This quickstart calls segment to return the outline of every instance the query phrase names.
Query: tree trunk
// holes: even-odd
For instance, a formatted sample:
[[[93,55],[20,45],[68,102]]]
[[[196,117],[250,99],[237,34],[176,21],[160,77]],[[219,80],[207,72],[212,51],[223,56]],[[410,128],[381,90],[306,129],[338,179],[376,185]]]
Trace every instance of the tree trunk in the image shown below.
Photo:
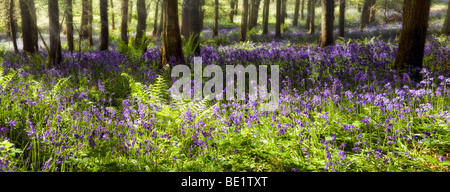
[[[204,26],[204,22],[205,10],[204,12],[203,7],[206,3],[205,0],[200,0],[199,12],[200,14],[200,30],[199,28],[200,32],[203,28]]]
[[[448,8],[446,16],[443,27],[441,31],[441,33],[446,35],[450,35],[450,1],[448,1]]]
[[[200,45],[199,47],[200,39],[200,35],[202,28],[202,22],[203,18],[202,13],[202,0],[191,0],[191,8],[189,12],[190,12],[190,21],[189,25],[190,27],[189,32],[190,30],[190,37],[192,34],[192,42],[194,46],[195,44],[195,49],[194,51],[196,55],[200,53]]]
[[[334,13],[334,4],[335,6],[334,0],[321,0],[322,8],[322,23],[320,41],[320,47],[324,48],[324,47],[332,45],[334,42],[333,37],[333,33]]]
[[[281,15],[281,24],[285,24],[285,21],[287,17],[287,0],[282,0]]]
[[[31,29],[32,31],[33,45],[36,51],[39,49],[38,42],[39,41],[38,34],[37,17],[35,5],[34,0],[30,0],[30,7],[32,23]]]
[[[92,47],[93,47],[94,43],[93,42],[93,0],[89,0],[88,7],[89,11],[88,12],[88,34],[89,46]]]
[[[156,36],[160,37],[158,36],[161,36],[163,29],[163,14],[164,16],[163,9],[163,3],[162,1],[164,0],[160,0],[160,11],[161,9],[160,13],[161,12],[160,16],[160,20],[158,28],[156,35]]]
[[[340,0],[339,3],[339,29],[338,36],[340,37],[344,37],[345,29],[345,14],[346,4],[346,0]]]
[[[183,39],[188,40],[190,37],[190,16],[191,16],[190,12],[192,4],[191,5],[191,0],[183,0],[182,4],[181,17],[181,35],[185,38]]]
[[[305,19],[304,18],[304,10],[305,0],[302,0],[301,11],[301,20]]]
[[[131,23],[133,15],[133,7],[134,5],[133,0],[130,0],[129,3],[130,3],[129,6],[129,12],[128,21],[128,25],[131,25]]]
[[[122,0],[122,7],[121,11],[122,15],[121,28],[121,39],[124,43],[128,45],[128,5],[129,1],[127,0]]]
[[[250,7],[250,9],[249,14],[250,12],[248,23],[248,29],[250,30],[255,27],[257,26],[257,21],[258,17],[259,9],[261,2],[261,0],[251,0]]]
[[[276,3],[276,18],[275,35],[275,39],[280,39],[281,37],[281,26],[282,18],[281,20],[282,15],[281,10],[282,4],[282,0],[277,0]]]
[[[147,16],[145,0],[137,0],[136,4],[138,16],[138,22],[136,30],[135,45],[140,45],[144,40],[145,42],[146,30],[146,22]]]
[[[219,15],[219,0],[215,0],[214,11],[214,20],[213,31],[212,36],[215,37],[218,35]]]
[[[307,7],[307,14],[305,29],[309,31],[310,29],[311,18],[312,0],[308,0]]]
[[[65,14],[67,19],[66,20],[67,39],[68,48],[70,52],[73,52],[74,50],[74,46],[73,21],[73,0],[66,0],[66,14]]]
[[[300,0],[296,0],[295,3],[294,15],[293,20],[293,24],[291,25],[295,26],[298,26],[299,13],[300,9]]]
[[[100,48],[99,46],[100,51],[107,51],[108,49],[109,32],[108,23],[108,0],[100,0],[100,11],[101,27],[101,31]]]
[[[161,62],[160,69],[162,69],[164,65],[168,64],[171,61],[172,57],[183,64],[185,63],[184,56],[182,48],[182,43],[180,33],[178,14],[178,7],[177,0],[163,0],[162,4],[163,4],[162,8],[163,16],[163,40],[161,50]]]
[[[246,40],[247,29],[248,15],[248,0],[243,0],[243,9],[241,21],[240,37],[240,41],[243,42],[247,41]]]
[[[153,26],[152,36],[156,36],[158,25],[159,8],[160,1],[161,0],[158,0],[156,3],[155,9],[155,13],[154,17]]]
[[[405,2],[405,10],[403,14],[403,25],[401,33],[398,51],[395,61],[394,69],[399,71],[403,71],[406,67],[413,68],[412,75],[412,79],[419,81],[421,80],[420,70],[421,70],[423,63],[424,50],[427,32],[431,0],[409,0]]]
[[[115,18],[114,7],[113,0],[110,0],[111,8],[111,12],[112,26],[112,30],[115,30]]]
[[[370,11],[372,0],[365,0],[364,3],[363,10],[362,10],[360,26],[360,30],[363,30],[369,22],[370,16]]]
[[[88,39],[89,34],[88,30],[89,18],[89,0],[82,0],[82,14],[81,25],[80,38],[83,39]]]
[[[234,23],[234,17],[237,13],[236,7],[237,5],[237,0],[230,0],[230,8],[229,21],[230,23]]]
[[[311,11],[310,16],[309,31],[310,34],[314,34],[315,32],[315,10],[316,0],[310,0],[311,2]]]
[[[370,12],[369,23],[374,23],[376,20],[376,9],[377,11],[376,4],[376,0],[371,0],[370,8]]]
[[[9,22],[10,32],[14,48],[15,53],[19,53],[19,52],[16,39],[17,30],[16,25],[14,18],[14,0],[10,0],[9,3],[9,12],[8,10],[9,16]]]
[[[32,54],[36,52],[33,41],[32,26],[32,22],[33,24],[30,8],[29,6],[31,2],[30,0],[20,0],[20,5],[22,25],[22,29],[23,49],[24,51]]]
[[[269,16],[270,0],[264,0],[263,15],[263,34],[268,34],[268,26]]]
[[[48,3],[49,23],[50,45],[50,54],[49,52],[50,64],[53,66],[59,65],[62,59],[61,50],[60,36],[60,32],[59,15],[58,0],[49,0]]]

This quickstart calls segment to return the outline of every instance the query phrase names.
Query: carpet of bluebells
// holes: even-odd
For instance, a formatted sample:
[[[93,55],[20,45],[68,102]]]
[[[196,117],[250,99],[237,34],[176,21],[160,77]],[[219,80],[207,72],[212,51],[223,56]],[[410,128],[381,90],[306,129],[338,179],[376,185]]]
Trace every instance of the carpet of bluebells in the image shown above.
[[[265,112],[256,110],[260,102],[232,101],[194,101],[181,103],[171,99],[167,91],[174,81],[163,72],[153,70],[160,58],[159,45],[151,46],[141,57],[132,50],[118,47],[120,51],[63,53],[64,60],[61,67],[49,68],[43,53],[32,56],[21,56],[2,52],[2,70],[0,96],[0,171],[40,171],[59,172],[92,171],[96,172],[121,171],[230,171],[234,172],[255,171],[277,172],[316,171],[360,172],[373,171],[449,171],[450,157],[450,42],[449,38],[427,37],[422,82],[411,81],[408,74],[398,75],[392,68],[398,44],[378,38],[359,40],[338,40],[335,45],[322,49],[314,45],[295,44],[295,38],[305,35],[292,32],[284,35],[287,40],[275,42],[236,43],[220,46],[213,43],[203,46],[201,52],[204,67],[209,64],[224,65],[280,65],[280,108],[274,112]],[[395,40],[395,29],[393,32],[389,37]]]

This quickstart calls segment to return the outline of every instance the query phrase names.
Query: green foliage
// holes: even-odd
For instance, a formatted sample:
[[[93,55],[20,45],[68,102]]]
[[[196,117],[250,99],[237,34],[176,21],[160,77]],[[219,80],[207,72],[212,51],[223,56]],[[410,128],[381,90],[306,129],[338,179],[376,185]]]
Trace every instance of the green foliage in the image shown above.
[[[200,43],[198,40],[196,43],[196,39],[200,38],[198,37],[196,37],[193,33],[189,38],[185,43],[185,44],[183,48],[184,53],[187,58],[191,58],[189,57],[195,54],[195,52],[200,45]]]
[[[3,62],[3,58],[0,57],[0,91],[4,91],[6,88],[8,84],[14,77],[17,73],[15,70],[11,70],[13,71],[9,74],[7,75],[2,74],[4,73]]]
[[[149,85],[148,87],[139,82],[135,81],[131,76],[125,73],[122,73],[121,76],[125,77],[128,79],[130,88],[131,88],[131,95],[139,99],[139,101],[145,104],[158,105],[164,104],[167,103],[168,93],[167,95],[168,90],[168,86],[166,85],[166,81],[160,76],[158,76],[158,77],[153,85]]]

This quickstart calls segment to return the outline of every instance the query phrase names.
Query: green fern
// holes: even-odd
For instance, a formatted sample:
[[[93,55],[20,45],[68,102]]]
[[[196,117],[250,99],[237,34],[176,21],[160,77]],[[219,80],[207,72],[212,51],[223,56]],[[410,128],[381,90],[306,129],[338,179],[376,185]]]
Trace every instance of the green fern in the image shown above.
[[[165,80],[160,75],[156,80],[156,81],[153,85],[149,85],[147,89],[142,83],[136,81],[129,75],[125,73],[120,74],[128,79],[131,90],[131,95],[139,99],[142,103],[156,105],[167,104],[168,102],[167,97],[168,99],[168,87]]]
[[[65,78],[61,78],[55,85],[52,89],[51,92],[52,97],[50,98],[55,98],[61,91],[64,88],[68,86],[69,80],[71,77],[72,76]]]
[[[14,77],[17,73],[15,70],[11,70],[13,71],[9,74],[5,76],[3,74],[4,70],[3,65],[3,58],[0,57],[0,90],[3,92],[8,84]]]

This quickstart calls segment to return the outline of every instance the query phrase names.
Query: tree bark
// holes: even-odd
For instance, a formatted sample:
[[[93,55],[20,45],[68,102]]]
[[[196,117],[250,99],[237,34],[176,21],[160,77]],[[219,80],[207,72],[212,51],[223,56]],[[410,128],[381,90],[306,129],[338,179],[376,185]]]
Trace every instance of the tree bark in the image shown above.
[[[304,18],[304,10],[305,0],[302,0],[301,11],[301,20],[305,19]]]
[[[29,0],[20,0],[20,5],[22,25],[22,29],[23,49],[24,51],[29,53],[32,54],[36,52],[33,35],[32,32],[32,28],[33,22],[31,14],[30,7],[31,1]]]
[[[365,0],[364,3],[361,16],[360,29],[361,30],[362,30],[369,24],[370,20],[371,13],[371,9],[373,5],[374,0]]]
[[[195,45],[195,49],[194,52],[196,55],[200,53],[200,45],[199,47],[200,39],[200,35],[202,27],[202,22],[203,18],[202,11],[202,0],[191,0],[191,8],[189,12],[190,12],[190,21],[189,25],[190,27],[189,31],[192,36],[193,45]]]
[[[376,10],[377,12],[376,4],[376,0],[371,0],[370,9],[370,13],[369,22],[370,24],[375,22],[376,20]]]
[[[88,39],[89,34],[88,30],[89,18],[89,0],[82,0],[82,14],[81,25],[80,38],[83,39]]]
[[[450,35],[450,0],[448,3],[448,8],[446,16],[443,27],[441,31],[441,33],[446,35]]]
[[[240,38],[240,42],[245,42],[246,40],[247,31],[248,13],[248,0],[243,0],[243,9],[241,21]]]
[[[136,30],[135,45],[140,45],[144,40],[145,42],[146,26],[146,22],[147,16],[145,0],[137,0],[136,4],[138,16],[138,22]]]
[[[334,0],[321,0],[322,8],[322,23],[320,41],[320,47],[324,48],[324,47],[332,45],[334,42],[333,37],[333,33],[334,13]]]
[[[315,10],[316,0],[310,0],[311,2],[310,18],[309,27],[309,32],[310,34],[314,34],[315,32]]]
[[[230,8],[229,21],[230,23],[234,23],[234,17],[237,13],[237,12],[236,8],[238,3],[237,0],[230,0]]]
[[[131,23],[133,15],[133,7],[134,5],[133,0],[130,0],[129,3],[130,3],[129,6],[129,12],[128,21],[128,25],[131,25]]]
[[[275,39],[280,39],[281,37],[281,30],[282,14],[281,10],[282,4],[282,0],[277,0],[276,3],[276,18],[275,35]]]
[[[14,4],[14,0],[10,0],[9,3],[9,13],[8,11],[9,17],[9,22],[10,32],[12,40],[15,53],[19,53],[19,52],[16,39],[17,39],[16,34],[17,34],[17,30],[16,25],[14,18],[14,9],[15,5]]]
[[[159,0],[156,2],[155,11],[154,20],[153,24],[154,22],[153,27],[152,36],[156,36],[157,31],[158,27],[158,23],[159,9],[160,0]]]
[[[261,2],[261,0],[251,0],[250,7],[248,25],[248,29],[251,30],[253,28],[257,26],[257,21],[258,17],[259,9]]]
[[[190,36],[190,16],[191,4],[191,0],[184,0],[182,1],[181,20],[181,35],[185,38],[183,39],[188,40]]]
[[[431,0],[409,0],[405,2],[405,10],[403,14],[403,25],[400,37],[398,52],[395,60],[394,69],[395,69],[401,72],[406,68],[404,67],[412,68],[412,79],[418,81],[422,80],[421,79],[420,71],[423,66],[423,60],[426,37],[427,32]]]
[[[94,43],[93,42],[93,0],[89,0],[88,7],[89,11],[88,12],[88,36],[89,46],[92,47],[93,47]]]
[[[111,12],[112,26],[112,30],[115,30],[115,18],[114,7],[113,0],[110,0],[111,8]]]
[[[50,45],[50,54],[49,52],[50,64],[53,66],[59,65],[61,63],[62,57],[61,53],[60,32],[59,15],[58,0],[49,0],[48,3],[49,23]]]
[[[100,45],[99,47],[100,51],[107,51],[108,49],[109,36],[108,17],[108,0],[100,0],[100,10],[101,28],[101,38]]]
[[[293,20],[293,24],[291,25],[295,26],[298,26],[299,13],[300,9],[300,0],[296,0],[295,3],[294,15]]]
[[[281,15],[281,24],[285,24],[285,21],[287,17],[287,0],[282,0]]]
[[[310,30],[311,14],[312,0],[308,0],[307,5],[307,9],[306,22],[305,29],[309,31]]]
[[[160,13],[161,12],[159,25],[158,28],[156,35],[156,36],[160,37],[158,36],[161,36],[163,29],[163,14],[164,16],[163,9],[163,3],[162,1],[164,0],[160,0],[160,11],[161,9]]]
[[[38,42],[39,41],[38,34],[37,17],[35,5],[34,0],[30,0],[30,7],[32,23],[31,29],[32,31],[33,45],[36,51],[39,49]]]
[[[218,36],[219,15],[219,0],[215,0],[214,11],[214,20],[213,31],[212,36],[214,37]]]
[[[264,0],[263,15],[263,34],[268,34],[268,26],[269,16],[270,0]]]
[[[128,45],[128,5],[129,1],[127,0],[122,0],[122,7],[121,11],[122,15],[121,26],[121,39],[124,43]]]
[[[162,8],[163,16],[163,40],[161,50],[161,62],[160,69],[162,69],[164,65],[168,64],[171,61],[172,57],[183,64],[185,63],[184,56],[182,48],[182,43],[180,33],[178,14],[178,7],[177,0],[163,0],[162,4],[163,4]]]
[[[74,37],[73,30],[74,32],[73,25],[73,0],[66,0],[66,14],[65,14],[67,19],[66,20],[67,39],[68,48],[70,52],[73,52],[74,50]]]
[[[346,4],[346,0],[340,0],[339,3],[339,29],[338,36],[340,37],[344,37],[345,31],[345,14]]]

